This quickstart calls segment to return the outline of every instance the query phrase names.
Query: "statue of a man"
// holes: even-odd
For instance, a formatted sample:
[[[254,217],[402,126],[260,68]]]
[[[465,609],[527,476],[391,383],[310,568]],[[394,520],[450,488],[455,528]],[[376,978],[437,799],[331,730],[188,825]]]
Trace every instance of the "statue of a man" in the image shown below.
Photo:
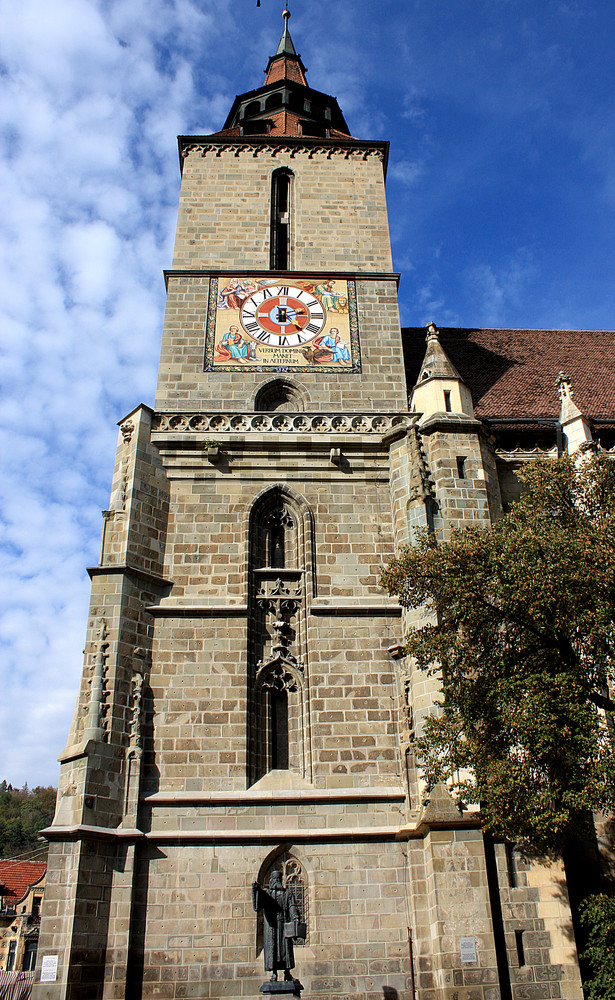
[[[278,970],[284,970],[284,979],[288,981],[293,979],[290,970],[294,968],[294,958],[293,939],[305,936],[305,926],[300,924],[300,914],[293,893],[283,886],[280,871],[275,870],[271,873],[268,890],[262,887],[257,882],[253,883],[252,890],[254,911],[263,910],[264,920],[264,963],[266,971],[271,971],[271,982],[278,980]]]

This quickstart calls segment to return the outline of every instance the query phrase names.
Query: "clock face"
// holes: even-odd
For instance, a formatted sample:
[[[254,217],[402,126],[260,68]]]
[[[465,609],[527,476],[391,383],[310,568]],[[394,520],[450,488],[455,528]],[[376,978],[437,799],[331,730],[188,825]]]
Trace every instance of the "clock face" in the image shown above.
[[[277,348],[296,347],[309,343],[323,331],[326,319],[326,311],[322,303],[311,293],[301,288],[290,285],[271,285],[254,292],[242,302],[240,310],[240,323],[248,335],[262,344]]]
[[[355,281],[346,277],[294,273],[288,277],[253,274],[223,274],[210,276],[207,314],[204,370],[214,372],[284,372],[361,373],[361,365]]]

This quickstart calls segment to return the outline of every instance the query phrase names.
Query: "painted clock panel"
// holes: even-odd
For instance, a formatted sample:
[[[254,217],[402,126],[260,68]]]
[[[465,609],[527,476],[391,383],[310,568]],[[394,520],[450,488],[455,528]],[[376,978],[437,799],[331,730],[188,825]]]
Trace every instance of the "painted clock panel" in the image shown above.
[[[355,374],[361,371],[355,287],[354,281],[321,277],[295,276],[286,279],[262,277],[222,276],[210,280],[204,371],[346,372]]]

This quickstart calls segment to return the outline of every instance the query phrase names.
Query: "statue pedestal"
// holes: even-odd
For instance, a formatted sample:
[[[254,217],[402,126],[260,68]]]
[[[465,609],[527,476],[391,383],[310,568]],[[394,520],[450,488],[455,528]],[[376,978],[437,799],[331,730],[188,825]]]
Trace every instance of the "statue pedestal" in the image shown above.
[[[272,995],[292,994],[299,996],[304,987],[299,980],[295,979],[290,980],[270,981],[265,982],[260,988],[261,993],[267,995]]]

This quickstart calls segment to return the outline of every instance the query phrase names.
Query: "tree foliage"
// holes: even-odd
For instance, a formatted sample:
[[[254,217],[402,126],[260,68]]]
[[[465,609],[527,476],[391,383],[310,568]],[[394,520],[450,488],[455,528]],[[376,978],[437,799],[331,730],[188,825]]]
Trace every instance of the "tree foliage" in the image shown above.
[[[41,845],[38,841],[40,830],[51,824],[54,815],[56,796],[56,789],[50,786],[46,787],[39,786],[29,791],[27,784],[21,789],[15,789],[4,780],[0,784],[0,857],[7,858],[26,853],[31,850],[41,849]]]
[[[615,899],[602,893],[589,897],[581,906],[581,920],[588,932],[587,943],[583,956],[591,969],[592,977],[584,980],[584,989],[587,1000],[615,1000]]]
[[[589,455],[577,463],[569,458],[532,463],[519,475],[526,492],[494,526],[456,531],[448,542],[437,546],[433,535],[422,537],[416,547],[405,549],[383,572],[382,583],[406,608],[425,608],[431,618],[407,636],[407,651],[423,671],[441,671],[441,707],[428,718],[416,746],[428,783],[444,781],[457,785],[462,800],[481,803],[482,823],[498,837],[508,838],[539,852],[561,851],[578,833],[588,811],[615,807],[615,772],[608,707],[615,660],[615,464],[606,459]]]

